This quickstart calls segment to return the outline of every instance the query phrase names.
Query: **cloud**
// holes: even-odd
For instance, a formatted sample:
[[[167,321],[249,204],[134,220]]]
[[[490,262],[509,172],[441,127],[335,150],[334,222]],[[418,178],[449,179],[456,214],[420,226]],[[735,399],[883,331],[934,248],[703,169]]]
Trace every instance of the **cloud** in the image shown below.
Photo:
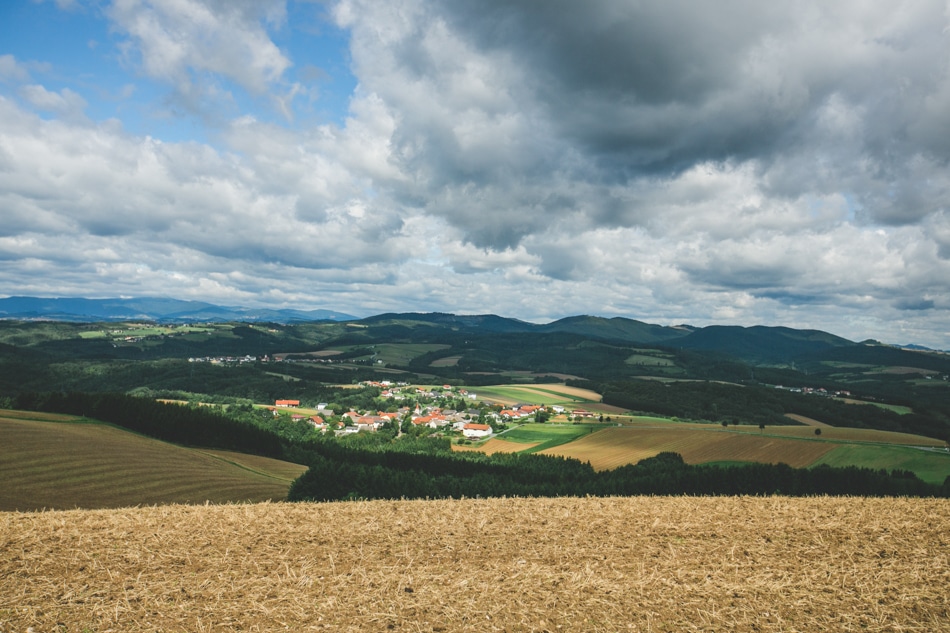
[[[0,55],[0,81],[27,81],[29,78],[29,74],[22,64],[18,63],[15,57],[9,54]]]
[[[626,204],[638,191],[704,165],[721,163],[752,171],[762,194],[791,198],[851,195],[859,208],[858,221],[897,224],[915,222],[944,208],[950,103],[950,59],[945,55],[947,18],[943,2],[841,6],[823,3],[777,6],[738,1],[703,8],[688,3],[658,6],[640,3],[488,2],[477,5],[409,0],[384,4],[347,0],[337,6],[338,23],[352,30],[354,60],[363,90],[381,101],[399,123],[392,135],[394,161],[412,180],[401,192],[405,200],[425,199],[425,210],[463,229],[474,245],[505,250],[552,222],[578,215],[605,225],[621,226],[644,219]],[[922,182],[932,190],[920,194]]]
[[[67,88],[57,92],[50,91],[40,85],[28,85],[20,88],[20,95],[35,108],[42,111],[52,112],[67,118],[74,118],[82,115],[87,103],[80,95]]]
[[[121,46],[127,61],[149,77],[171,84],[179,101],[194,111],[209,110],[213,105],[227,100],[227,87],[220,79],[232,81],[254,95],[263,95],[276,86],[280,86],[291,61],[270,38],[264,25],[279,26],[286,19],[284,3],[277,0],[256,1],[252,0],[171,0],[158,2],[150,0],[116,0],[105,10],[119,34],[128,37]]]

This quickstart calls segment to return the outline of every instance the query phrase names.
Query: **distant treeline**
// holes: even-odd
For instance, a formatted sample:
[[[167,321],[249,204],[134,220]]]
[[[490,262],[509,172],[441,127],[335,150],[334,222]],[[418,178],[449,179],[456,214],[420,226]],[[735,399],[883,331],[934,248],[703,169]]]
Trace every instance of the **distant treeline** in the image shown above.
[[[901,415],[878,406],[848,404],[832,398],[755,385],[743,386],[704,381],[664,382],[641,380],[597,384],[584,381],[569,383],[595,389],[603,394],[603,402],[632,411],[699,420],[722,421],[750,424],[781,425],[790,423],[785,414],[794,413],[822,421],[833,426],[874,429],[912,433],[944,440],[950,439],[950,424],[941,410],[933,409]]]
[[[609,471],[596,472],[589,465],[573,460],[536,455],[498,454],[478,460],[434,455],[424,457],[382,452],[345,451],[337,454],[323,454],[311,463],[310,469],[293,483],[288,496],[291,501],[327,501],[351,499],[442,498],[520,496],[730,495],[761,495],[950,496],[950,485],[938,486],[924,483],[912,473],[903,471],[888,472],[855,467],[837,468],[822,466],[811,469],[795,469],[785,465],[752,464],[739,466],[687,465],[677,453],[667,453]]]
[[[2,407],[74,414],[105,421],[152,437],[189,446],[219,448],[284,459],[308,465],[310,469],[292,484],[288,500],[314,500],[489,497],[496,496],[598,496],[660,494],[715,495],[775,495],[950,496],[950,477],[940,486],[924,483],[911,472],[876,470],[856,467],[797,469],[784,465],[753,464],[730,466],[686,465],[678,454],[665,454],[610,471],[596,472],[589,464],[569,459],[537,455],[452,453],[447,439],[419,438],[410,434],[397,438],[393,432],[292,441],[258,425],[229,417],[225,412],[117,394],[54,393],[50,394],[25,394],[2,401]]]

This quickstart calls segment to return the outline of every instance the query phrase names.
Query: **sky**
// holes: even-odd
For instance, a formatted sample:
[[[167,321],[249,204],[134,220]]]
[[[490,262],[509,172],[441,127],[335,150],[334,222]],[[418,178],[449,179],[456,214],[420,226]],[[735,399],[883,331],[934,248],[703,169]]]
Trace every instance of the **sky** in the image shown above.
[[[760,324],[825,330],[847,338],[950,349],[950,6],[943,0],[801,2],[588,0],[386,0],[8,0],[0,4],[0,295],[111,297],[162,296],[236,306],[329,309],[360,316],[396,311],[495,314],[539,323],[579,314],[626,317],[663,325]]]

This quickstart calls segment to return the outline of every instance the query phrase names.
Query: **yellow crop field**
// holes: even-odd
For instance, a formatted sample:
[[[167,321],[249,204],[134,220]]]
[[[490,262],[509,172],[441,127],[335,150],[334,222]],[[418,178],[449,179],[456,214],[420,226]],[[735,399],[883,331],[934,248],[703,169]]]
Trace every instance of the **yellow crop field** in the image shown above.
[[[943,441],[923,436],[898,432],[840,427],[822,426],[820,438],[825,440],[919,446],[942,447],[946,445]],[[753,434],[761,434],[792,438],[815,438],[815,427],[787,426],[767,426],[762,432],[756,427],[746,426],[730,427],[731,430]]]
[[[436,631],[443,633],[486,631],[705,632],[950,631],[950,501],[944,499],[628,497],[622,498],[489,499],[148,507],[113,510],[0,514],[0,631]]]
[[[74,423],[19,419],[4,415],[0,419],[0,445],[4,448],[0,464],[0,510],[16,510],[87,508],[111,508],[143,504],[263,501],[284,499],[292,480],[304,472],[306,467],[276,460],[222,451],[205,451],[185,448],[137,435],[121,429],[97,423]]]
[[[510,405],[521,402],[537,404],[562,404],[566,405],[599,403],[602,395],[590,390],[571,387],[558,383],[548,384],[529,384],[496,385],[484,387],[471,387],[483,399],[505,405]]]
[[[794,467],[806,467],[838,445],[832,443],[809,441],[719,430],[713,429],[681,428],[677,425],[651,427],[612,427],[581,438],[573,442],[544,450],[541,454],[556,455],[588,462],[597,470],[605,470],[636,463],[661,452],[672,451],[680,454],[687,463],[696,464],[714,461],[747,461],[767,463],[785,463]]]
[[[5,409],[0,409],[0,419],[50,421],[54,422],[59,421],[64,422],[77,420],[76,416],[64,414],[25,411]]]
[[[549,391],[561,394],[573,398],[598,402],[601,400],[601,395],[591,390],[559,384],[540,384],[534,386],[539,390]]]
[[[787,413],[784,417],[788,418],[794,421],[798,422],[807,426],[825,428],[832,428],[832,426],[823,422],[804,416],[796,414],[791,414]]]

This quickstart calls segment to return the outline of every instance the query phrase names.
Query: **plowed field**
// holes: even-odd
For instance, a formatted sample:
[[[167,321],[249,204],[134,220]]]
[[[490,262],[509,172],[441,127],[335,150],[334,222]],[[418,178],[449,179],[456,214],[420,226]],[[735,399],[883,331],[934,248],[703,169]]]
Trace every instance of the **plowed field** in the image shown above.
[[[304,472],[307,467],[277,460],[222,451],[205,451],[186,448],[144,437],[118,428],[96,423],[80,423],[67,416],[52,417],[45,414],[30,414],[43,418],[31,420],[0,411],[0,510],[20,510],[86,508],[111,508],[142,504],[262,501],[285,499],[292,480]]]
[[[950,500],[833,498],[653,498],[517,499],[145,507],[114,510],[0,514],[0,631],[440,631],[671,631],[814,632],[841,631],[950,631]]]

